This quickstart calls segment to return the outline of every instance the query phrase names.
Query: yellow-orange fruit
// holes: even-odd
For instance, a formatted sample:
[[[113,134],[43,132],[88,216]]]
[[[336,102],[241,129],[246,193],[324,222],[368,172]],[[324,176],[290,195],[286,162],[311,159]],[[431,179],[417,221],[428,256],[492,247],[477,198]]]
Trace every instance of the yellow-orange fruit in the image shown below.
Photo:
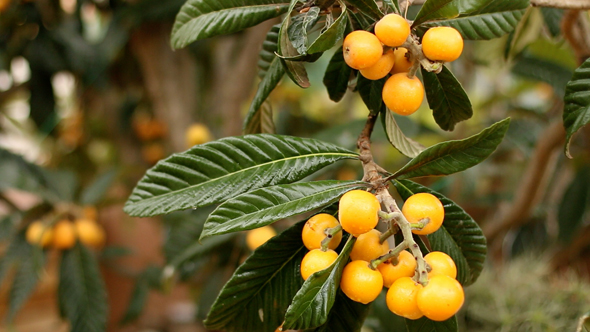
[[[301,275],[305,281],[314,273],[325,269],[328,267],[337,259],[338,255],[335,251],[330,249],[324,252],[319,249],[313,249],[306,254],[302,260],[300,269]]]
[[[378,62],[383,53],[383,48],[381,43],[375,35],[369,32],[361,30],[356,30],[347,35],[343,43],[343,52],[345,61],[352,69],[363,69],[371,66]]]
[[[61,220],[54,225],[53,232],[53,240],[52,244],[54,248],[61,250],[71,249],[76,243],[76,231],[74,225],[68,220]]]
[[[391,47],[397,47],[402,45],[406,40],[410,34],[410,26],[406,19],[401,16],[397,14],[389,14],[384,16],[381,20],[376,23],[375,28],[375,34],[380,41],[384,44]]]
[[[389,245],[387,241],[382,242],[384,243],[379,243],[381,232],[375,229],[369,231],[358,236],[356,241],[350,254],[350,259],[354,261],[355,260],[359,260],[370,261],[377,258],[382,255],[389,251]]]
[[[421,81],[415,76],[413,78],[409,78],[406,73],[399,73],[391,76],[386,82],[383,89],[382,98],[387,107],[392,111],[397,114],[406,116],[411,114],[418,110],[422,103],[424,96],[424,88]]]
[[[419,292],[423,288],[422,285],[414,281],[409,277],[403,277],[396,280],[389,289],[386,295],[386,303],[390,311],[391,311],[397,315],[402,317],[414,320],[421,318],[423,315],[417,304],[417,296]]]
[[[429,59],[435,61],[451,62],[459,58],[462,52],[464,43],[461,34],[455,29],[451,27],[434,27],[427,30],[422,39],[422,50],[425,56]]]
[[[52,242],[53,236],[53,230],[40,221],[33,221],[28,227],[25,234],[26,239],[28,243],[38,246],[42,247],[46,247]]]
[[[195,123],[190,126],[186,131],[186,135],[185,136],[187,147],[191,147],[195,145],[206,143],[212,140],[212,135],[210,131],[206,125],[199,123]]]
[[[383,288],[383,280],[379,272],[370,268],[367,261],[357,260],[349,263],[345,266],[342,275],[340,285],[342,292],[352,300],[360,303],[367,304],[375,300]]]
[[[428,273],[429,278],[438,275],[446,275],[452,278],[456,278],[457,272],[456,264],[450,256],[443,252],[433,251],[424,256],[424,259],[431,269]]]
[[[302,240],[307,249],[312,250],[321,248],[321,243],[326,237],[325,230],[340,225],[337,219],[331,215],[324,213],[320,213],[310,218],[306,223],[302,231]],[[328,249],[336,249],[340,243],[342,238],[342,232],[340,231],[333,236],[328,245]]]
[[[393,50],[389,50],[382,55],[378,62],[371,66],[360,70],[361,75],[370,80],[378,80],[385,77],[393,69],[395,59]]]
[[[445,275],[440,275],[429,278],[427,285],[418,291],[417,298],[417,303],[418,307],[427,318],[436,321],[443,321],[449,319],[459,311],[464,302],[464,292],[462,286],[457,280]]]
[[[429,193],[419,193],[411,196],[405,201],[401,211],[410,223],[417,223],[422,222],[428,218],[429,220],[425,227],[420,230],[412,230],[413,234],[423,235],[427,235],[435,232],[440,228],[444,220],[444,214],[445,214],[443,205],[437,197]]]
[[[402,73],[406,73],[411,69],[412,65],[412,63],[406,55],[408,52],[407,48],[402,47],[398,47],[394,52],[394,65],[390,73],[393,74]]]
[[[404,250],[398,255],[397,264],[394,264],[390,262],[385,262],[381,264],[377,267],[381,274],[382,274],[384,286],[388,288],[398,279],[404,277],[411,277],[415,274],[415,270],[417,265],[416,259],[414,258],[412,254]]]
[[[105,240],[105,233],[101,226],[94,221],[89,219],[79,219],[74,222],[76,233],[78,238],[81,243],[88,246],[97,248],[103,245]]]
[[[259,228],[248,231],[246,235],[246,242],[249,249],[253,251],[257,248],[265,243],[277,234],[275,230],[270,226],[264,226]]]
[[[369,192],[361,190],[352,190],[343,195],[339,202],[339,220],[344,230],[349,233],[355,236],[368,232],[376,226],[378,222],[378,212],[380,209],[380,204],[377,198]]]

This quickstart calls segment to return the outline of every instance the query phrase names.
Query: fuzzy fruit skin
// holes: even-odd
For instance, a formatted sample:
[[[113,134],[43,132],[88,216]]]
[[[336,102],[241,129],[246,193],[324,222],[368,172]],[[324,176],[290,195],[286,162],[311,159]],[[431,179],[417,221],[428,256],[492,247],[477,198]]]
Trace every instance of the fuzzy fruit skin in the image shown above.
[[[321,213],[312,217],[306,222],[302,231],[302,239],[304,244],[308,250],[320,249],[322,240],[323,241],[327,235],[323,232],[327,229],[335,227],[339,225],[339,223],[337,219],[331,215],[325,213]],[[340,243],[342,238],[342,232],[340,231],[333,236],[328,245],[328,249],[336,249]]]
[[[384,16],[381,20],[376,23],[375,28],[375,33],[379,40],[384,44],[391,47],[397,47],[402,45],[406,40],[410,34],[410,26],[406,19],[401,16],[397,14],[389,14]]]
[[[48,246],[53,240],[53,229],[47,227],[40,221],[34,221],[27,228],[25,236],[28,243],[44,248]]]
[[[101,226],[94,221],[89,219],[79,219],[74,222],[76,233],[80,242],[85,245],[92,247],[97,248],[103,245],[105,240],[105,233]]]
[[[360,70],[361,75],[370,80],[378,80],[387,76],[394,66],[395,58],[393,50],[389,50],[383,54],[376,64],[372,66]]]
[[[246,242],[249,249],[253,251],[257,248],[265,243],[277,234],[275,230],[270,226],[264,226],[259,228],[248,231],[246,235]]]
[[[305,281],[314,273],[323,270],[328,267],[337,259],[338,255],[335,251],[330,249],[324,252],[319,249],[313,249],[306,254],[302,259],[300,271],[302,276]]]
[[[385,262],[381,264],[377,267],[382,275],[384,283],[384,287],[390,288],[393,283],[398,279],[405,277],[411,277],[414,275],[417,264],[416,260],[411,253],[405,250],[399,253],[397,265],[389,262]]]
[[[377,198],[369,192],[361,190],[353,190],[344,194],[339,201],[339,219],[343,229],[354,236],[358,236],[371,230],[377,225],[379,219],[378,216],[378,212],[380,209],[380,204]]]
[[[462,286],[457,280],[445,275],[439,275],[430,278],[427,285],[418,292],[417,299],[417,303],[418,307],[424,314],[428,318],[435,321],[443,321],[448,319],[457,313],[464,303],[464,292]]]
[[[406,48],[402,47],[398,47],[394,52],[394,65],[390,73],[392,74],[403,73],[408,73],[412,66],[412,64],[406,56],[406,54],[408,51]]]
[[[381,232],[375,229],[371,230],[358,236],[350,254],[350,259],[354,261],[355,260],[359,260],[370,261],[377,258],[382,255],[389,251],[389,245],[387,241],[382,242],[384,243],[379,243]]]
[[[386,82],[383,88],[382,97],[385,104],[390,110],[397,114],[405,116],[412,114],[420,107],[424,98],[424,88],[422,83],[418,77],[409,78],[406,73],[399,73],[391,76]]]
[[[457,270],[456,265],[452,258],[444,252],[433,251],[424,256],[424,259],[429,266],[430,266],[431,270],[428,274],[428,278],[438,275],[446,275],[452,278],[456,279],[457,274]]]
[[[391,311],[397,315],[409,319],[416,320],[420,318],[424,315],[417,305],[417,295],[423,289],[422,285],[414,281],[409,277],[403,277],[396,280],[391,286],[387,292],[386,297],[386,303],[390,311]]]
[[[402,212],[406,218],[410,223],[418,223],[421,219],[430,218],[430,222],[421,230],[412,230],[413,234],[423,235],[427,235],[435,232],[440,228],[444,220],[444,215],[445,213],[443,205],[437,197],[429,193],[419,193],[411,196],[406,200],[402,208]]]
[[[344,60],[352,69],[363,69],[371,66],[378,62],[383,53],[383,48],[378,38],[372,33],[362,30],[356,30],[347,35],[343,43]]]
[[[75,244],[77,239],[76,235],[76,231],[74,225],[68,220],[61,220],[55,224],[53,231],[53,240],[52,244],[54,248],[61,250],[66,250],[72,248]]]
[[[422,39],[422,51],[427,58],[434,61],[438,61],[451,62],[459,58],[462,52],[464,44],[461,34],[455,29],[451,27],[434,27],[428,30],[427,30]]]
[[[344,268],[340,284],[341,289],[351,300],[365,304],[367,304],[375,300],[380,293],[383,287],[383,280],[379,272],[370,268],[367,261],[358,260],[348,263]]]

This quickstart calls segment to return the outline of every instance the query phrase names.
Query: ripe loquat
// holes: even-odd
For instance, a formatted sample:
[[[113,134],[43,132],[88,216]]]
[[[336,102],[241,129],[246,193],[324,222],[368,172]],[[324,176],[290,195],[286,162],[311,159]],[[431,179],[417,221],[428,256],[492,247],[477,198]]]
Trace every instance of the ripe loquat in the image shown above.
[[[383,48],[381,43],[375,35],[369,32],[362,30],[356,30],[347,35],[343,43],[344,60],[352,69],[363,69],[371,66],[378,62],[383,53]]]
[[[385,104],[390,110],[397,114],[406,116],[411,114],[418,110],[422,103],[424,96],[424,88],[422,83],[418,77],[409,78],[407,73],[399,73],[391,76],[386,82],[383,88],[382,97]]]

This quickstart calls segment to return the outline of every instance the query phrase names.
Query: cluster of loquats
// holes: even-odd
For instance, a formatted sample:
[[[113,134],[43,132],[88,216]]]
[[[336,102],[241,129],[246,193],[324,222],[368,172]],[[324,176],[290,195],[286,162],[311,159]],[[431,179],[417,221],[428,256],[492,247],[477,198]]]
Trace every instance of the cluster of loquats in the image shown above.
[[[84,245],[95,248],[99,248],[104,244],[105,238],[105,234],[103,228],[93,218],[89,218],[85,212],[84,216],[73,221],[67,218],[60,219],[54,223],[48,223],[38,220],[31,223],[28,227],[25,235],[27,240],[30,244],[44,248],[52,248],[60,250],[66,250],[72,248],[78,239]]]
[[[335,250],[341,242],[343,230],[357,238],[350,253],[350,262],[344,267],[341,278],[340,287],[344,294],[354,301],[367,304],[375,300],[384,287],[389,288],[386,298],[388,308],[395,314],[410,319],[418,319],[424,316],[434,321],[443,321],[453,316],[462,306],[464,299],[463,288],[456,279],[457,269],[451,257],[442,252],[432,251],[423,258],[428,272],[428,282],[419,283],[417,258],[404,248],[400,250],[390,249],[387,237],[375,228],[379,221],[380,203],[376,196],[369,192],[361,190],[352,190],[341,197],[339,204],[338,219],[331,215],[323,213],[315,215],[306,222],[302,232],[303,243],[310,250],[303,258],[301,264],[301,276],[306,280],[314,273],[327,268],[337,259],[338,254]],[[418,193],[408,198],[402,209],[402,213],[411,226],[413,233],[424,235],[433,233],[441,227],[444,219],[444,207],[437,197],[428,193]]]
[[[405,18],[397,14],[388,14],[375,24],[374,33],[362,30],[356,30],[347,35],[343,43],[344,61],[352,68],[358,70],[362,76],[370,80],[378,80],[390,76],[385,83],[382,92],[382,98],[385,104],[389,109],[397,114],[407,116],[417,111],[424,99],[424,86],[415,73],[421,54],[416,54],[418,49],[425,58],[433,62],[450,62],[455,60],[461,55],[463,48],[463,39],[461,35],[456,29],[449,27],[435,27],[427,30],[422,39],[421,44],[413,44],[417,37],[412,35],[410,25]],[[411,48],[403,47],[410,45],[416,46]]]

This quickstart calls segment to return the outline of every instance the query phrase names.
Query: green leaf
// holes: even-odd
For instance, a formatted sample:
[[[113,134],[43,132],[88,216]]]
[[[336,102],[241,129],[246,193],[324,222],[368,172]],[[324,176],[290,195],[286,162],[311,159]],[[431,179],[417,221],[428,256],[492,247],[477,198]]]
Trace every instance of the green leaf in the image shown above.
[[[285,319],[283,325],[283,329],[296,330],[307,329],[319,327],[327,322],[329,314],[335,301],[338,290],[343,269],[348,262],[349,255],[356,240],[353,236],[350,236],[344,247],[336,260],[327,268],[313,274],[306,280],[301,288],[295,296],[285,315]]]
[[[545,7],[541,7],[540,9],[544,20],[547,27],[552,37],[559,37],[561,34],[561,24],[564,14],[564,10],[562,9]]]
[[[480,133],[462,140],[456,140],[439,143],[426,149],[400,169],[392,176],[393,178],[404,179],[427,176],[438,176],[451,174],[465,170],[478,164],[487,158],[497,147],[501,142],[506,133],[511,120],[507,118],[487,128]]]
[[[58,289],[58,295],[63,307],[64,312],[70,323],[72,332],[104,332],[106,328],[108,308],[106,293],[98,265],[98,263],[92,253],[85,247],[79,244],[70,250],[63,251],[60,269],[60,277]]]
[[[307,11],[296,15],[291,18],[291,22],[288,28],[288,33],[289,39],[299,54],[307,54],[307,47],[308,31],[312,29],[316,24],[319,20],[320,8],[316,6],[312,6]]]
[[[347,8],[343,2],[339,2],[341,7],[341,13],[339,17],[330,24],[325,27],[321,33],[311,44],[308,48],[307,51],[308,54],[313,54],[327,51],[336,45],[340,39],[342,39],[345,32],[348,21]],[[328,22],[331,20],[327,20],[327,24]]]
[[[4,149],[0,148],[0,189],[14,188],[30,192],[36,192],[39,190],[48,186],[48,179],[46,178],[46,174],[42,168],[25,160],[22,156],[15,154]]]
[[[5,251],[2,252],[2,256],[0,256],[0,284],[8,272],[19,260],[23,259],[26,254],[30,252],[31,245],[26,241],[24,231],[20,231],[22,232],[13,237]]]
[[[357,85],[357,89],[363,101],[372,114],[377,114],[385,109],[385,104],[384,104],[382,95],[383,87],[387,79],[385,78],[378,80],[370,80],[365,78],[361,75],[358,75]]]
[[[420,30],[424,32],[430,27],[439,26],[449,26],[458,30],[462,35],[464,39],[471,40],[487,40],[503,36],[513,31],[521,20],[529,4],[529,0],[483,0],[467,2],[463,0],[457,0],[453,1],[438,1],[442,6],[429,13],[425,12],[422,14],[429,18],[427,23],[414,23],[413,27],[420,24]],[[419,15],[416,20],[421,19]],[[437,2],[431,0],[428,2]]]
[[[188,0],[182,7],[176,18],[172,31],[171,43],[173,48],[182,48],[195,41],[217,35],[234,33],[285,13],[289,7],[289,0]]]
[[[462,285],[467,286],[475,282],[479,276],[483,268],[487,252],[486,239],[477,223],[459,206],[451,200],[439,193],[414,182],[407,180],[393,181],[393,183],[401,197],[405,200],[414,194],[424,192],[429,193],[437,197],[443,205],[445,210],[445,215],[442,227],[437,231],[427,236],[431,246],[432,250],[445,252],[451,256],[457,265],[458,272],[457,279]]]
[[[316,332],[360,332],[364,322],[369,312],[370,305],[366,305],[349,299],[339,288],[336,294],[336,299],[332,308],[328,315],[328,319],[326,323],[312,331]]]
[[[327,89],[330,99],[335,102],[339,102],[344,96],[348,88],[348,85],[352,71],[352,68],[348,66],[344,60],[343,52],[338,48],[332,57],[324,74],[323,82]]]
[[[42,268],[45,262],[45,254],[38,249],[29,245],[21,247],[23,251],[19,253],[20,258],[18,260],[16,270],[11,288],[10,289],[8,301],[9,302],[7,318],[7,322],[12,322],[18,312],[33,292],[38,283]]]
[[[325,180],[321,181],[280,185],[254,190],[227,201],[219,206],[209,217],[206,222],[200,240],[211,236],[258,228],[282,219],[293,216],[325,206],[334,202],[345,193],[351,190],[366,187],[368,183],[353,181]]]
[[[285,58],[295,58],[301,55],[294,46],[289,37],[288,31],[291,23],[291,16],[287,15],[283,21],[279,32],[279,36],[277,54],[279,56],[280,60],[284,67],[285,71],[289,77],[294,83],[303,88],[308,88],[310,84],[306,69],[302,63],[295,61],[286,60]],[[293,0],[289,8],[289,12],[292,12],[294,7],[298,2],[294,0]]]
[[[422,69],[422,73],[426,95],[429,105],[433,111],[433,115],[436,122],[442,130],[452,131],[457,123],[468,119],[472,117],[473,111],[471,103],[461,84],[447,67],[443,66],[442,71],[438,74],[433,73]]]
[[[581,66],[575,70],[573,76],[566,86],[564,103],[565,101],[563,120],[566,131],[565,155],[572,159],[569,149],[572,137],[578,130],[590,122],[590,57]]]
[[[83,190],[80,196],[80,203],[84,205],[95,205],[103,198],[107,191],[111,186],[117,175],[117,170],[112,170],[104,173],[100,175],[87,187]]]
[[[536,57],[525,52],[517,57],[512,68],[512,72],[515,74],[525,78],[548,83],[552,86],[556,94],[562,97],[565,95],[565,89],[568,82],[572,76],[572,71],[568,68],[554,62]]]
[[[301,261],[307,250],[301,241],[301,234],[305,221],[302,221],[267,242],[258,248],[254,252],[236,271],[222,290],[215,302],[205,321],[205,328],[212,330],[223,330],[229,332],[244,332],[248,331],[267,332],[274,332],[281,324],[286,311],[293,298],[303,283],[299,270]]]
[[[348,3],[363,13],[372,18],[376,20],[380,19],[384,16],[377,4],[374,0],[347,0],[347,4]]]
[[[243,128],[245,134],[263,133],[274,133],[274,124],[272,121],[272,108],[268,105],[264,104],[270,94],[275,88],[281,80],[285,73],[285,70],[281,61],[276,55],[278,38],[278,34],[280,29],[280,25],[274,25],[268,33],[262,49],[259,55],[259,76],[262,79],[259,85],[244,122]]]
[[[458,327],[457,320],[455,316],[443,322],[439,322],[433,321],[425,317],[423,317],[417,320],[412,320],[406,319],[406,324],[409,332],[458,332]]]
[[[409,138],[403,133],[401,129],[398,125],[392,112],[387,109],[381,114],[382,123],[386,133],[389,141],[392,145],[395,148],[401,153],[406,156],[410,158],[414,158],[418,156],[423,150],[424,152],[425,147],[419,143]]]
[[[590,205],[590,167],[584,167],[579,170],[574,178],[569,185],[562,198],[558,208],[558,222],[559,228],[558,239],[564,244],[572,243],[573,238],[578,232],[584,220],[584,216]]]
[[[201,207],[222,202],[227,199],[258,188],[297,181],[339,160],[357,158],[357,154],[331,144],[315,140],[284,136],[262,134],[226,138],[194,147],[185,152],[173,155],[159,162],[147,172],[132,193],[123,210],[132,216],[147,216],[167,213],[184,209]]]
[[[136,281],[127,309],[120,322],[121,326],[135,321],[141,315],[152,286],[150,282],[154,277],[158,278],[161,274],[161,269],[154,266],[150,266],[140,274]]]

